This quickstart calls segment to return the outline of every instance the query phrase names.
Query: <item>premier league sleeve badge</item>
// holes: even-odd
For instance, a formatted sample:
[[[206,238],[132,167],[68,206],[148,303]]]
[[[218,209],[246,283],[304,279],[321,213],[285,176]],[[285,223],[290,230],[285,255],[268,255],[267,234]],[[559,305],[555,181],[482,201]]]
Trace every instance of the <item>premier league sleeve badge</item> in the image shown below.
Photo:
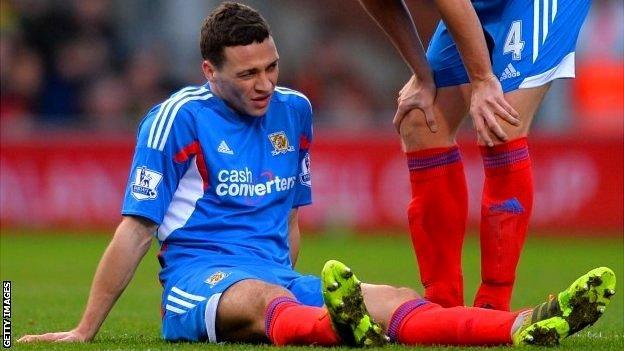
[[[299,179],[301,184],[309,187],[311,186],[311,177],[310,156],[307,152],[301,161],[301,163],[300,167],[302,172],[299,175]]]
[[[133,197],[138,200],[151,200],[156,199],[158,194],[156,189],[162,179],[162,174],[155,171],[149,169],[144,166],[141,166],[136,169],[134,177],[134,181],[131,186],[131,192]]]

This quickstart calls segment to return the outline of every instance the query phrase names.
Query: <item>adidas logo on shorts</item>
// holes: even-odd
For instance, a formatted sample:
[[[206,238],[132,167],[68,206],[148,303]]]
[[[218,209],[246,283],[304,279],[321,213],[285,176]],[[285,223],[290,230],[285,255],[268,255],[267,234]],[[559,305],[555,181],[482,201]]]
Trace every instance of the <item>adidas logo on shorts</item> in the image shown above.
[[[502,74],[499,79],[499,81],[502,81],[509,78],[512,78],[520,76],[521,73],[516,70],[514,66],[510,63],[509,63]]]

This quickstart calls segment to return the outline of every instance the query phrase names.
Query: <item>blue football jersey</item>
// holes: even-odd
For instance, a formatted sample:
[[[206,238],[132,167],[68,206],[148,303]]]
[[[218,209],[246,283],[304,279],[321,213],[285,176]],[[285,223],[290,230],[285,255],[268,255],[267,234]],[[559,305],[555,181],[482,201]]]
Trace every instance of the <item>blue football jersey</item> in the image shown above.
[[[290,209],[311,203],[310,157],[308,151],[312,138],[312,111],[310,102],[303,94],[286,88],[276,87],[266,115],[258,117],[239,114],[227,106],[225,102],[210,91],[207,85],[184,88],[150,110],[139,126],[136,147],[121,214],[145,217],[159,225],[156,235],[162,247],[159,259],[162,267],[160,279],[164,282],[179,269],[203,260],[216,260],[227,262],[250,262],[254,260],[291,267],[288,239],[288,216]]]

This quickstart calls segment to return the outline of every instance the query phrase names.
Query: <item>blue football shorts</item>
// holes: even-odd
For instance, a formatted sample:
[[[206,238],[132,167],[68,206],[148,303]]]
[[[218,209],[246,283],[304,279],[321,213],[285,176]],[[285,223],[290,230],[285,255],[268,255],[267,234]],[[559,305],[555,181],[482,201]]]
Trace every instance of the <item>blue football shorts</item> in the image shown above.
[[[582,25],[587,15],[590,5],[590,0],[511,0],[507,1],[474,1],[475,9],[483,27],[490,54],[493,71],[501,83],[504,92],[541,86],[557,78],[573,78],[575,74],[574,58],[576,42]],[[432,38],[427,52],[427,56],[434,73],[434,78],[438,87],[454,86],[470,82],[455,44],[444,23],[440,22]]]
[[[208,260],[179,269],[184,273],[175,274],[176,278],[166,283],[163,294],[161,307],[163,312],[162,333],[164,339],[170,341],[203,341],[218,342],[215,323],[217,309],[221,295],[232,285],[242,280],[249,279],[261,280],[267,283],[281,286],[293,293],[296,299],[305,305],[316,306],[323,306],[323,300],[321,290],[321,283],[319,277],[310,275],[303,275],[291,269],[264,261],[260,261],[230,264],[218,259]]]

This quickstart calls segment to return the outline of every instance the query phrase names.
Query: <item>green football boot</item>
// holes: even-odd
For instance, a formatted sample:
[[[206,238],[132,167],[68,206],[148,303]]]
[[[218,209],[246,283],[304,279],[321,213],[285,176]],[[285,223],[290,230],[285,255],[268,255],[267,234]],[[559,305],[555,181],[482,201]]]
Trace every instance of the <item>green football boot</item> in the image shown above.
[[[347,266],[340,262],[331,259],[324,266],[321,275],[323,297],[335,330],[345,344],[358,347],[373,347],[382,346],[388,343],[389,339],[385,334],[381,326],[371,318],[364,303],[360,282]]]
[[[522,345],[526,344],[546,346],[556,346],[561,339],[571,335],[595,323],[605,310],[615,292],[616,279],[613,271],[606,267],[600,267],[592,270],[579,278],[568,288],[546,302],[538,306],[530,312],[530,317],[527,315],[524,325],[515,332],[512,338],[515,345]]]

